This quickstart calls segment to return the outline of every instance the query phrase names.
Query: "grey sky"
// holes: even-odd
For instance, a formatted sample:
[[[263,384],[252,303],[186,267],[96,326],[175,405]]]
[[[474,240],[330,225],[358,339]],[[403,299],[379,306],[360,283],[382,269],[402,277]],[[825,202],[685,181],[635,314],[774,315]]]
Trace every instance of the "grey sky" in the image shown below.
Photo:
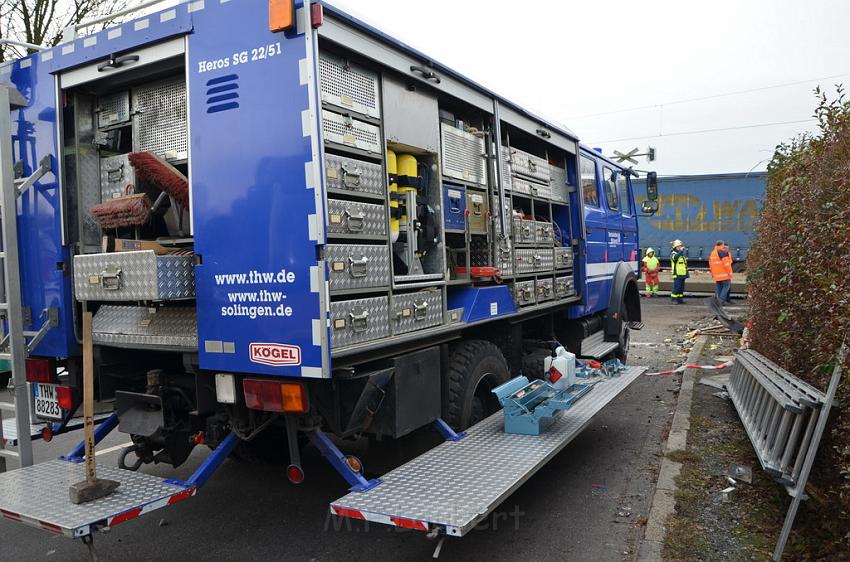
[[[536,1],[512,4],[481,0],[432,0],[424,4],[394,0],[333,0],[333,3],[507,97],[570,127],[587,143],[605,150],[657,147],[659,158],[652,166],[641,161],[640,168],[652,167],[665,175],[763,170],[776,144],[813,127],[814,87],[819,83],[831,90],[834,83],[850,84],[850,36],[845,27],[850,18],[850,2],[837,0],[717,0],[711,3],[684,2],[680,0],[581,2]]]

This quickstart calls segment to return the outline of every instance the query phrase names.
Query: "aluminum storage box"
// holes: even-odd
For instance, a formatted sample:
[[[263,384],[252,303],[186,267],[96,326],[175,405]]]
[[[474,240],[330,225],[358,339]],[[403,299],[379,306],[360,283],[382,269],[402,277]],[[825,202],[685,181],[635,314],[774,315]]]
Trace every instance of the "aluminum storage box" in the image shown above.
[[[511,249],[509,248],[497,248],[496,253],[497,261],[496,266],[499,270],[501,277],[512,276],[514,271],[512,253]]]
[[[515,250],[516,274],[526,274],[538,272],[545,272],[552,271],[553,267],[553,257],[552,252],[545,249],[530,248],[532,249],[521,248]]]
[[[550,174],[551,178],[550,191],[550,199],[554,202],[563,203],[567,203],[568,201],[569,188],[567,184],[567,175],[565,169],[554,166],[550,166]]]
[[[349,115],[344,115],[322,109],[322,128],[325,141],[353,147],[367,152],[381,154],[381,136],[379,127],[353,117]]]
[[[564,298],[575,294],[574,280],[572,275],[561,275],[555,276],[554,283],[554,293],[556,298]]]
[[[99,254],[79,255],[74,257],[74,282],[76,298],[81,301],[159,301],[195,298],[194,256],[156,255],[152,250]]]
[[[573,251],[571,247],[557,247],[553,249],[554,261],[554,269],[571,269],[573,266]]]
[[[468,213],[467,218],[469,226],[469,232],[472,234],[487,234],[489,207],[488,198],[486,193],[475,190],[468,189],[466,192],[466,209]]]
[[[539,221],[534,221],[535,239],[535,244],[539,246],[552,246],[554,243],[554,239],[553,226],[551,222]]]
[[[513,220],[514,243],[519,244],[534,244],[536,240],[534,224],[535,221],[523,219],[516,216]]]
[[[381,339],[390,336],[388,319],[389,311],[388,296],[330,302],[330,321],[331,343],[332,348],[340,348],[360,343]]]
[[[387,227],[386,209],[384,205],[333,199],[328,199],[328,219],[327,232],[330,237],[336,234],[373,236],[374,237],[386,237]]]
[[[364,194],[383,200],[386,196],[385,179],[382,165],[333,154],[325,154],[325,167],[326,187],[329,193]]]
[[[327,244],[325,250],[325,258],[328,266],[329,276],[329,287],[331,291],[341,291],[385,287],[390,286],[390,262],[388,246],[383,245]]]
[[[322,101],[361,113],[376,118],[380,118],[380,111],[379,82],[377,73],[330,53],[322,52],[319,57],[320,89]]]
[[[135,185],[135,171],[128,159],[128,154],[113,156],[100,158],[101,197],[103,202],[126,194],[126,187],[129,185]]]
[[[443,176],[458,179],[481,185],[485,185],[487,181],[486,170],[486,151],[484,138],[472,134],[442,122],[441,125],[442,163]]]
[[[92,335],[94,344],[137,349],[150,349],[184,351],[198,351],[196,311],[194,307],[155,307],[102,305],[94,315]]]
[[[537,279],[535,287],[536,287],[536,294],[537,302],[540,303],[554,299],[554,284],[552,278],[545,278],[541,279]]]
[[[548,185],[550,181],[549,164],[547,160],[515,148],[509,148],[509,160],[513,176],[522,176]]]
[[[128,90],[104,96],[98,97],[97,110],[97,118],[98,128],[104,128],[123,123],[129,122],[131,118],[130,109],[130,98]]]
[[[526,281],[519,281],[514,284],[514,294],[515,302],[520,306],[525,306],[537,303],[536,302],[535,287],[535,280],[528,280]]]
[[[390,324],[392,334],[402,334],[435,326],[441,325],[443,320],[442,291],[438,289],[432,289],[414,293],[394,294],[391,299]]]

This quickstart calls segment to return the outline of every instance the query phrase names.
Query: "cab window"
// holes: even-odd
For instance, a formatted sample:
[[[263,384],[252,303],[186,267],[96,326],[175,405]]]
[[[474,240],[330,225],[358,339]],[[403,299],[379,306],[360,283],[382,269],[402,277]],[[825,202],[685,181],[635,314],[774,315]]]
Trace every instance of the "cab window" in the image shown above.
[[[632,215],[626,174],[618,173],[616,177],[616,183],[620,204],[622,208],[622,214],[628,216]]]
[[[597,189],[597,182],[596,169],[594,161],[588,158],[582,156],[580,164],[581,185],[585,204],[597,207],[599,206],[599,199]]]
[[[610,210],[618,210],[618,201],[615,183],[614,171],[611,168],[607,167],[603,167],[603,190]]]

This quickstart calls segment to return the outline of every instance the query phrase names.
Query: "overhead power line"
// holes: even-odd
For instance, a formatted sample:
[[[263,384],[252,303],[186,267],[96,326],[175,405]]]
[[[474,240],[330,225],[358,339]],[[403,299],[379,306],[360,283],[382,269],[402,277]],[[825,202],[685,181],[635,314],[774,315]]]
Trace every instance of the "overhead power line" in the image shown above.
[[[628,137],[605,140],[596,140],[589,144],[598,144],[655,138],[677,136],[719,132],[726,131],[785,125],[808,123],[818,121],[814,118],[807,118],[809,119],[778,122],[763,123],[737,126],[696,130],[667,133],[662,133],[655,135],[649,135]]]
[[[787,87],[838,78],[850,76],[850,73],[844,73],[816,78],[761,87],[716,94],[705,96],[675,100],[661,103],[596,113],[571,117],[567,119],[568,121],[629,112],[647,109],[662,108],[665,106],[689,103],[756,92]]]

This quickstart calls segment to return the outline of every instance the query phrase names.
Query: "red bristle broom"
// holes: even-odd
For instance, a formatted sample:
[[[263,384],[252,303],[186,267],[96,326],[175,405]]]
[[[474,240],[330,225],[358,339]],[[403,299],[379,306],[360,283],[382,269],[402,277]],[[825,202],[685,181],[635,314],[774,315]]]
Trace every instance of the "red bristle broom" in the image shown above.
[[[189,209],[189,189],[188,178],[169,163],[150,152],[135,152],[128,155],[129,161],[135,170],[137,180],[141,180],[157,188],[171,196],[182,209]]]
[[[146,194],[135,194],[106,201],[91,208],[91,213],[99,223],[102,229],[109,229],[144,225],[150,220],[152,204]]]

